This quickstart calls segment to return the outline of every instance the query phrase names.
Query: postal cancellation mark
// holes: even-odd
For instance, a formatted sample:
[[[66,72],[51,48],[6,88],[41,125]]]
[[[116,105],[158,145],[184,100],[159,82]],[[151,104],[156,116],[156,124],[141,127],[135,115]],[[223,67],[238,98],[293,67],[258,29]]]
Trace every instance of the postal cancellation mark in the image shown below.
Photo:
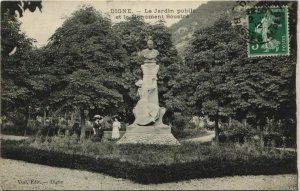
[[[280,7],[276,6],[272,6],[267,9],[264,7],[255,7],[247,10],[247,19],[248,41],[248,57],[266,56],[270,56],[289,55],[289,47],[288,12],[288,8],[285,6]]]

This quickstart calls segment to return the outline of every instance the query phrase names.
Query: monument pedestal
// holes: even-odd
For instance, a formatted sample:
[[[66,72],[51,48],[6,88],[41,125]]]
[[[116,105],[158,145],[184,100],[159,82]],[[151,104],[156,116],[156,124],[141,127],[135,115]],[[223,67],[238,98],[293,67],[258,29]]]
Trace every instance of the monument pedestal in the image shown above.
[[[140,99],[136,106],[133,110],[135,117],[135,121],[130,125],[126,128],[126,132],[122,138],[116,144],[144,144],[167,145],[180,145],[176,138],[172,135],[170,126],[163,124],[162,119],[166,111],[166,109],[162,107],[159,107],[158,93],[157,82],[157,74],[159,69],[159,65],[157,65],[155,59],[158,54],[158,51],[151,48],[142,51],[146,59],[144,64],[141,66],[143,73],[143,78],[142,83],[135,83],[139,87],[138,92]]]
[[[160,110],[160,116],[158,120],[154,123],[152,125],[142,126],[136,124],[132,124],[127,127],[126,128],[126,132],[122,138],[116,143],[118,144],[146,144],[167,145],[180,145],[180,144],[176,138],[172,135],[170,126],[163,124],[162,119],[165,112],[165,108],[161,107]]]
[[[171,133],[171,127],[167,126],[168,125],[160,126],[147,126],[131,125],[127,127],[126,132],[122,138],[116,143],[119,144],[146,144],[167,145],[180,145],[180,144],[177,140]]]

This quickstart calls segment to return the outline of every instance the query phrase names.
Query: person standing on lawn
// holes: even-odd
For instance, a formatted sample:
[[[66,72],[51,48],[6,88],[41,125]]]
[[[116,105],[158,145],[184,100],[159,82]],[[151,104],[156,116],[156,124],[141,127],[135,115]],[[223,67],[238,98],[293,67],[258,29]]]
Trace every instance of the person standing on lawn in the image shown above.
[[[100,138],[101,139],[102,139],[103,133],[103,129],[102,125],[103,119],[100,115],[95,115],[94,118],[95,120],[93,125],[93,129],[94,135],[98,135]]]
[[[121,124],[118,120],[116,116],[114,119],[113,125],[111,126],[113,126],[112,131],[112,139],[119,139],[120,137],[119,129],[121,128]]]

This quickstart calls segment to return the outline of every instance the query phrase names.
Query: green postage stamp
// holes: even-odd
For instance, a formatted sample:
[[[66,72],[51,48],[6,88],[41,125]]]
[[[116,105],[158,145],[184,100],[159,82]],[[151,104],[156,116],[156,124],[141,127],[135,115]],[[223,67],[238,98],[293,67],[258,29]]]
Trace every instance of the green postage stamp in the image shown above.
[[[269,7],[257,7],[247,10],[247,17],[248,41],[248,57],[267,56],[272,56],[289,55],[289,39],[288,8],[285,6],[280,7],[278,6],[273,6]]]

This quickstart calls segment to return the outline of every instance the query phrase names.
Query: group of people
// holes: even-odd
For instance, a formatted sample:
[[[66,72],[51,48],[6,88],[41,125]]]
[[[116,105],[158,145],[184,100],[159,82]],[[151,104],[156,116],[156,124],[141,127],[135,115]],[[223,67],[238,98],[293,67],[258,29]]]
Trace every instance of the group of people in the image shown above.
[[[100,115],[96,115],[94,116],[94,120],[93,131],[94,135],[100,135],[98,136],[102,139],[104,131],[103,121],[103,117],[100,116]],[[112,139],[118,139],[120,138],[120,134],[119,129],[121,128],[121,124],[116,116],[115,118],[114,116],[114,120],[112,124]]]

